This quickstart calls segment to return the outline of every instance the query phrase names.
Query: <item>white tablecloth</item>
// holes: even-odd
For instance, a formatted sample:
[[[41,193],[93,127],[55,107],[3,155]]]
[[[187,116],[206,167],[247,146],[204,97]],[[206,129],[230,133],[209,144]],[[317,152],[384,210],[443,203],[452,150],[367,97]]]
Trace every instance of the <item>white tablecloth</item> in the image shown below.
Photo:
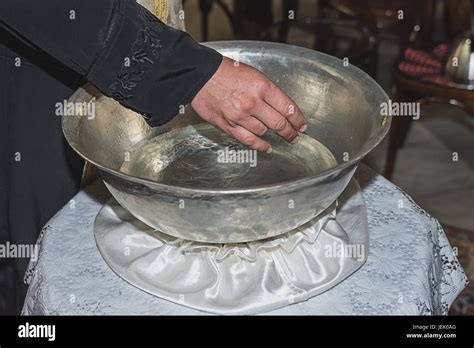
[[[468,281],[439,223],[414,203],[411,198],[391,183],[362,164],[356,174],[367,206],[369,227],[369,256],[367,262],[357,271],[343,282],[319,296],[267,313],[313,315],[335,314],[390,315],[447,314],[449,307]],[[44,228],[39,240],[40,252],[37,262],[31,263],[25,278],[29,287],[22,314],[29,315],[68,314],[72,315],[93,314],[125,315],[188,314],[204,314],[195,310],[157,298],[134,287],[120,278],[106,265],[96,246],[92,230],[95,217],[110,195],[99,181],[81,192],[52,218]]]

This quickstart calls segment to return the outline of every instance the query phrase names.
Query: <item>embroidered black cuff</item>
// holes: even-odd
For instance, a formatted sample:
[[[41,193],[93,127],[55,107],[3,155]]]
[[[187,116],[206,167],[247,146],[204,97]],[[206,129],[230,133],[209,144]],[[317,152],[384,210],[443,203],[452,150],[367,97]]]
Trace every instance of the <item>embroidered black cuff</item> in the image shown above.
[[[86,77],[107,95],[115,99],[125,106],[143,114],[148,123],[152,126],[164,124],[176,116],[181,105],[187,105],[215,72],[222,61],[222,57],[218,52],[196,43],[188,34],[165,25],[144,8],[132,1],[121,1],[115,20],[115,29],[109,35],[103,49],[92,68]]]

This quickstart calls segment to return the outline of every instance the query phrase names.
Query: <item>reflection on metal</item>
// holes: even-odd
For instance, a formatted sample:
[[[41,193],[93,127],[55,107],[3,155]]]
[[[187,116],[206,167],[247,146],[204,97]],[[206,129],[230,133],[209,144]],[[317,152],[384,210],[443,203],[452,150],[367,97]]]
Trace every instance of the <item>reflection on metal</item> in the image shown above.
[[[445,74],[452,84],[454,86],[459,88],[472,89],[474,88],[474,51],[473,47],[474,43],[474,7],[471,1],[471,28],[470,33],[457,39],[452,47],[446,63]]]
[[[264,72],[296,101],[308,119],[308,129],[306,135],[319,141],[331,152],[338,163],[330,168],[294,178],[285,178],[281,181],[249,183],[247,187],[203,187],[165,183],[124,173],[120,170],[123,164],[141,145],[153,138],[171,131],[202,123],[191,107],[162,127],[150,128],[139,114],[125,108],[115,101],[89,88],[79,90],[72,96],[71,101],[87,101],[96,96],[96,116],[93,120],[85,117],[63,117],[63,130],[67,140],[80,155],[97,166],[105,183],[117,201],[137,218],[155,229],[180,238],[197,241],[216,243],[230,243],[258,240],[278,235],[298,227],[312,219],[334,202],[348,184],[360,160],[382,140],[390,127],[390,118],[380,116],[380,104],[389,102],[387,95],[369,76],[353,66],[344,66],[341,60],[311,50],[282,44],[244,41],[207,43],[224,55],[249,64]],[[316,160],[316,155],[304,154],[308,162]]]
[[[472,89],[474,86],[474,51],[472,47],[474,43],[469,35],[468,36],[457,39],[448,57],[446,64],[446,75],[451,82],[461,88]]]

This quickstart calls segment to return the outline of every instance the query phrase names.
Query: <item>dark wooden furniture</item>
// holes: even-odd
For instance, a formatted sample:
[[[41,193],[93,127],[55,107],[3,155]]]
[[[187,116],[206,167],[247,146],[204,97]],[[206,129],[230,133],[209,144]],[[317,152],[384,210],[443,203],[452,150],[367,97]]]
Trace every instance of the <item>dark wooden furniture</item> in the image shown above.
[[[451,39],[457,36],[462,35],[466,32],[467,28],[470,28],[471,24],[471,0],[444,0],[445,8],[446,12],[445,16],[445,20],[446,30],[449,38]]]
[[[474,115],[474,91],[460,86],[455,86],[449,83],[441,85],[420,81],[406,76],[397,69],[393,69],[393,75],[394,101],[403,102],[419,102],[420,104],[433,103],[441,103],[453,105],[462,109],[471,115]],[[461,35],[468,31],[470,26],[471,7],[474,1],[466,0],[445,0],[444,3],[445,10],[444,19],[446,35],[448,40],[452,39],[456,35]],[[403,146],[411,125],[413,121],[412,118],[399,116],[392,119],[392,125],[389,136],[389,142],[384,175],[390,179],[393,175],[398,149]],[[433,8],[433,4],[429,7]]]
[[[474,116],[474,91],[455,87],[447,85],[437,85],[413,79],[402,74],[398,69],[394,69],[393,75],[394,91],[393,101],[400,102],[418,102],[422,105],[428,103],[441,103],[450,104],[460,108]],[[384,175],[389,179],[392,177],[395,165],[398,149],[403,146],[413,120],[410,116],[394,116],[392,119],[392,124],[389,136],[389,143]]]
[[[272,26],[266,34],[267,40],[280,42],[302,46],[332,55],[344,60],[347,59],[347,63],[356,66],[360,68],[375,78],[377,70],[378,54],[378,41],[372,29],[363,23],[356,19],[334,18],[322,18],[315,16],[299,16],[294,19],[289,21],[285,20],[279,22]],[[307,39],[301,40],[300,32],[304,32]]]
[[[269,39],[264,35],[267,31],[274,23],[273,13],[272,9],[273,5],[273,0],[234,0],[232,6],[222,0],[198,0],[202,18],[202,41],[208,41],[208,20],[210,13],[215,6],[219,6],[227,17],[232,27],[234,38],[240,40],[265,40]],[[291,10],[296,12],[298,7],[298,0],[283,0],[283,17],[287,17],[287,13]],[[284,28],[282,28],[282,36],[284,32]]]
[[[434,11],[434,0],[399,0],[395,1],[391,0],[323,0],[326,4],[347,16],[354,18],[358,18],[364,22],[370,24],[374,27],[378,28],[380,32],[386,31],[390,31],[398,36],[403,46],[418,39],[424,41],[431,35],[432,29],[432,19]]]
[[[209,16],[215,5],[220,7],[228,19],[231,25],[234,35],[239,31],[238,26],[235,15],[233,14],[231,10],[225,2],[221,0],[199,0],[199,9],[201,13],[202,19],[201,29],[202,39],[204,42],[208,41],[209,35],[208,36],[209,20]],[[187,0],[183,0],[183,6],[186,1]]]

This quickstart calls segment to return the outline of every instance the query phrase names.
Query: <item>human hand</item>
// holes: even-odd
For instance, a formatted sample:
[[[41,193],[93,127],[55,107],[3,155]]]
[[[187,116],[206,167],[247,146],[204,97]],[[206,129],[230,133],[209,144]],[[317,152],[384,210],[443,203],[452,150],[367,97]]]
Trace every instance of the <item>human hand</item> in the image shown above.
[[[295,144],[298,140],[298,132],[304,132],[307,128],[307,123],[302,113],[293,100],[263,74],[257,70],[243,63],[237,63],[230,59],[224,57],[219,69],[194,98],[191,104],[194,110],[199,114],[202,119],[227,133],[249,147],[258,151],[270,153],[272,149],[271,144],[260,138],[270,129],[291,143]]]

